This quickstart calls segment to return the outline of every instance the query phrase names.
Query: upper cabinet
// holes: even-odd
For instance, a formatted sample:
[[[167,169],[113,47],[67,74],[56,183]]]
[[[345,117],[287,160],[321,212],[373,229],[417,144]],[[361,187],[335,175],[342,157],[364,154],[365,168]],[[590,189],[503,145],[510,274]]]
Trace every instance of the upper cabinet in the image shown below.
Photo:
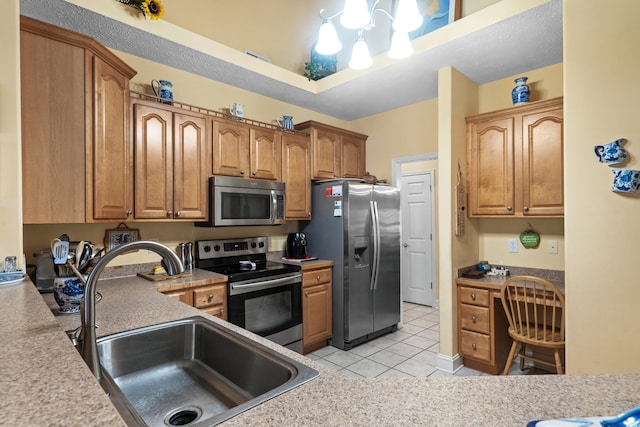
[[[21,79],[23,182],[23,223],[75,223],[130,219],[133,211],[132,183],[132,147],[130,139],[129,81],[136,72],[109,51],[89,37],[21,16]]]
[[[207,120],[204,114],[177,109],[154,102],[142,101],[135,101],[133,105],[135,120],[135,220],[153,219],[162,220],[205,220],[207,216],[206,196],[207,192],[207,181],[209,174],[206,129]]]
[[[493,216],[519,217],[534,216],[562,216],[564,211],[563,174],[563,101],[561,97],[549,100],[536,102],[496,112],[483,114],[467,118],[468,156],[468,214],[472,217]]]
[[[258,179],[281,180],[281,144],[279,132],[273,129],[249,125],[242,122],[218,118],[213,118],[212,123],[212,174],[217,175],[226,175]]]
[[[306,121],[295,126],[296,130],[310,134],[312,179],[359,178],[366,174],[366,140],[368,136],[313,121]]]
[[[311,175],[309,139],[308,136],[286,132],[282,136],[283,155],[282,156],[282,179],[285,184],[285,189],[286,211],[285,216],[287,220],[307,220],[311,218]]]

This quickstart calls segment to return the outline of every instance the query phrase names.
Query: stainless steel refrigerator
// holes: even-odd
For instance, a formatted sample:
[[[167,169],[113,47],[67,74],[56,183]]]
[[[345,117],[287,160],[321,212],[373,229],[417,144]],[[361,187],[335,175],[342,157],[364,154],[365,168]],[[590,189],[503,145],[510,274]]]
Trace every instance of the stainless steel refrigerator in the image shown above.
[[[307,236],[307,254],[311,256],[334,261],[332,293],[333,313],[333,328],[332,345],[344,350],[396,329],[400,318],[400,192],[396,187],[366,184],[355,180],[334,180],[315,183],[312,189],[312,218],[303,230]]]

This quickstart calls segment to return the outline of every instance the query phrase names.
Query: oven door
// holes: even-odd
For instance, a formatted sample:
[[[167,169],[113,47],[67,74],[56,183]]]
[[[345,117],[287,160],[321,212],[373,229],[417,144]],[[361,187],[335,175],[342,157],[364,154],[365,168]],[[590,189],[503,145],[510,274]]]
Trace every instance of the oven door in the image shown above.
[[[252,332],[285,346],[295,349],[302,344],[302,314],[301,273],[290,275],[229,283],[228,314],[228,321]]]

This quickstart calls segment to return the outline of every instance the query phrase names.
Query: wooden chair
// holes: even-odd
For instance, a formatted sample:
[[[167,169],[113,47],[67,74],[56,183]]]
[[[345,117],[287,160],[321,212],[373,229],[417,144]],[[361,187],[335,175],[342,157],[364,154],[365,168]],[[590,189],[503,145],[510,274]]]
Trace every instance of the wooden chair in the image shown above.
[[[501,299],[509,324],[508,332],[513,341],[503,372],[506,376],[515,357],[517,348],[519,343],[520,368],[524,370],[524,360],[529,359],[555,368],[558,374],[563,374],[560,352],[564,352],[565,344],[565,301],[563,293],[549,281],[539,278],[528,276],[513,276],[506,281],[501,291]],[[527,355],[527,349],[528,345],[552,349],[554,353],[555,364],[533,355]]]

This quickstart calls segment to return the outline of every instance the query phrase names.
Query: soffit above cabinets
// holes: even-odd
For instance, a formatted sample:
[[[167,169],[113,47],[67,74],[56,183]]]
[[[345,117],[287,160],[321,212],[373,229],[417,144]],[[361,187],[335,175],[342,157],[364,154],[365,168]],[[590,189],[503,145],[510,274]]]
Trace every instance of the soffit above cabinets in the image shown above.
[[[438,69],[451,66],[475,82],[481,84],[557,63],[563,62],[562,39],[562,0],[535,1],[538,5],[515,15],[497,18],[491,25],[469,27],[468,22],[479,19],[477,13],[489,14],[481,11],[441,29],[439,35],[427,35],[414,41],[415,54],[407,59],[395,61],[380,57],[375,58],[374,66],[365,71],[344,70],[317,82],[309,82],[301,76],[259,60],[261,69],[251,69],[246,60],[232,62],[227,58],[223,59],[106,16],[64,0],[20,0],[20,11],[23,15],[91,36],[106,46],[224,83],[344,120],[353,120],[437,97],[438,83]],[[499,2],[489,8],[500,11],[508,6]],[[455,35],[445,41],[440,37],[445,31]],[[464,25],[468,29],[461,34],[455,31]],[[273,72],[262,72],[265,66],[274,68]]]

